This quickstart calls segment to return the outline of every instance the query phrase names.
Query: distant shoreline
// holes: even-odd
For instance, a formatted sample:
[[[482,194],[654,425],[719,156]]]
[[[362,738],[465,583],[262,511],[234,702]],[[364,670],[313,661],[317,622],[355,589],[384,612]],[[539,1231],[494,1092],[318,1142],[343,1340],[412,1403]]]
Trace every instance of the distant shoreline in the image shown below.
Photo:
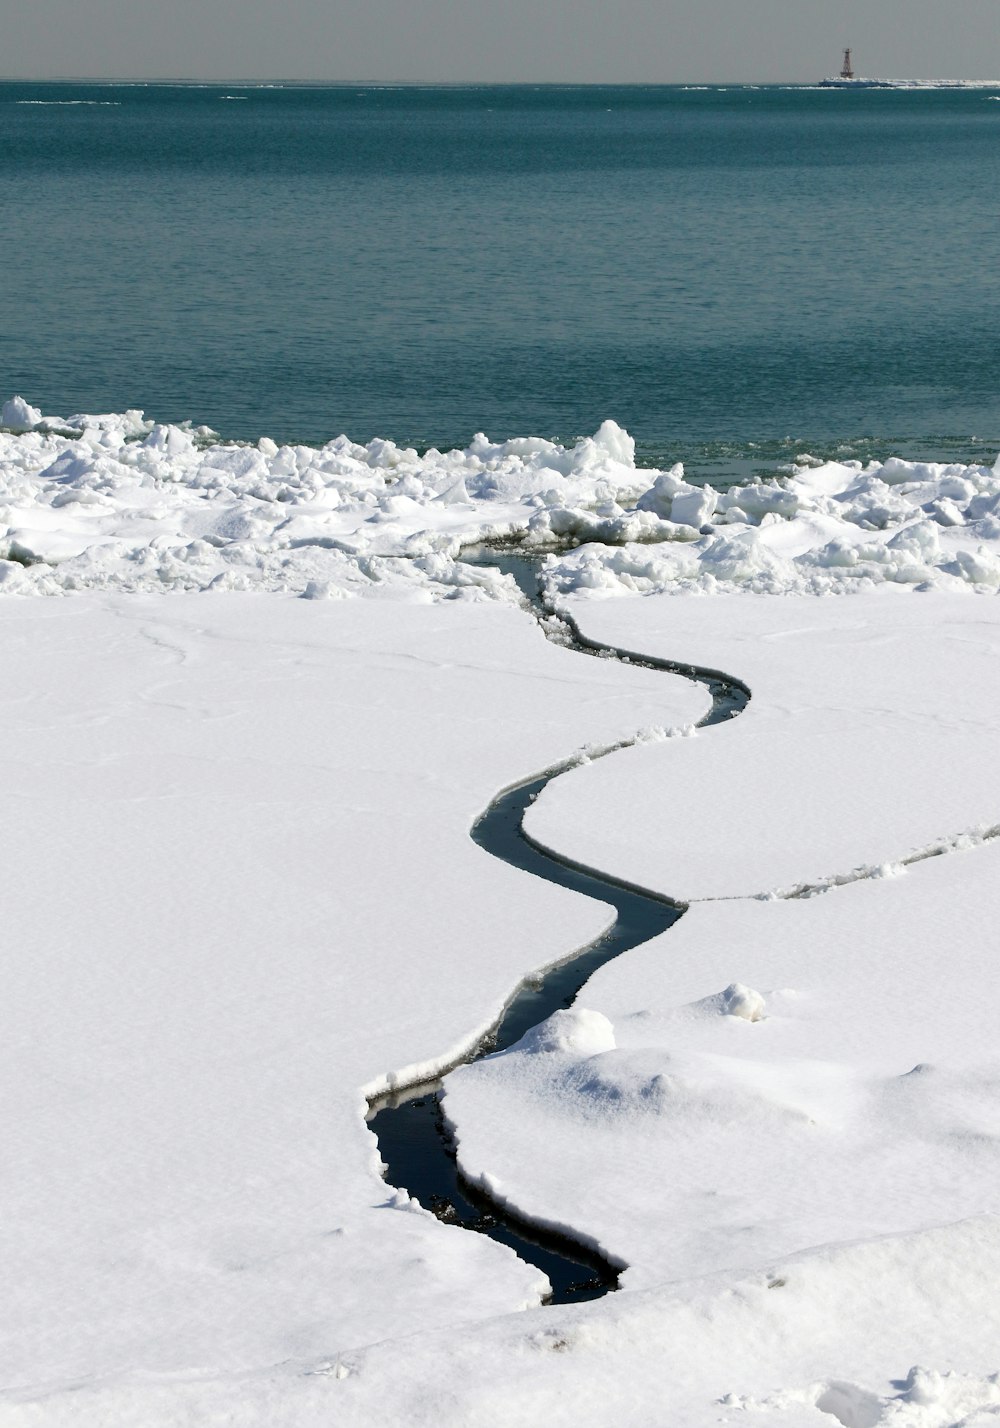
[[[855,90],[882,89],[924,90],[935,89],[958,90],[1000,88],[1000,81],[966,80],[936,80],[873,78],[855,78],[827,77],[818,82],[820,88]]]

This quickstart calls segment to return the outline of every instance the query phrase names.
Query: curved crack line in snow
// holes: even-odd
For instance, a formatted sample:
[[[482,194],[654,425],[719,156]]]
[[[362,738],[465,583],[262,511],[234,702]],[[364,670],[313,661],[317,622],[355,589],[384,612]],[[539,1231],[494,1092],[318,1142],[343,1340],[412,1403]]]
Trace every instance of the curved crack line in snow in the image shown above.
[[[804,883],[787,890],[779,890],[772,894],[757,894],[758,897],[767,898],[771,896],[785,900],[808,898],[854,882],[897,876],[907,867],[936,857],[974,850],[1000,837],[1000,823],[989,827],[970,830],[946,837],[898,859],[878,864],[864,865],[846,874],[836,874],[813,883]]]
[[[618,1287],[618,1272],[626,1266],[585,1234],[524,1213],[506,1196],[491,1193],[482,1177],[477,1185],[463,1175],[452,1135],[441,1107],[439,1078],[462,1063],[513,1044],[560,1005],[569,1005],[598,966],[660,934],[684,913],[686,905],[659,893],[578,863],[540,845],[525,833],[522,821],[529,804],[550,781],[573,767],[653,738],[671,737],[669,731],[645,729],[613,743],[584,750],[499,793],[469,831],[478,845],[509,864],[613,906],[616,918],[600,937],[544,968],[523,978],[491,1026],[465,1041],[464,1049],[445,1058],[386,1076],[380,1084],[366,1088],[369,1117],[385,1163],[386,1179],[444,1221],[489,1234],[547,1274],[553,1291],[545,1302],[558,1303],[597,1297]],[[696,729],[727,720],[741,713],[751,695],[745,684],[716,670],[655,658],[587,639],[570,615],[557,611],[536,591],[534,598],[524,584],[525,603],[548,639],[581,653],[676,674],[704,685],[713,697],[711,707]],[[588,1280],[577,1279],[581,1269],[592,1271]]]
[[[897,859],[875,864],[861,865],[847,873],[830,875],[825,878],[796,884],[789,888],[781,888],[750,893],[687,899],[687,906],[721,902],[755,901],[802,900],[825,894],[837,888],[864,881],[875,881],[902,875],[909,866],[938,857],[975,850],[1000,837],[1000,823],[966,831],[940,839]]]
[[[856,882],[900,876],[907,867],[939,856],[974,850],[1000,837],[1000,823],[949,835],[899,858],[876,864],[864,864],[848,872],[780,888],[723,897],[688,897],[681,906],[727,901],[807,899]],[[721,671],[664,660],[592,641],[584,635],[572,615],[543,599],[542,603],[548,615],[562,623],[570,633],[571,639],[562,642],[570,647],[585,646],[585,652],[605,657],[624,657],[625,662],[643,667],[667,670],[692,679],[729,686],[741,692],[748,701],[752,694],[745,684]],[[535,846],[569,865],[594,872],[583,864],[567,859],[523,830],[521,835]],[[597,753],[595,758],[619,748],[630,747],[643,741],[639,736]],[[698,728],[712,722],[711,715],[693,727]],[[665,735],[689,733],[694,730],[677,730]],[[639,888],[637,884],[622,882],[622,886]],[[599,873],[601,877],[613,880],[612,875]],[[589,761],[580,757],[579,764]],[[573,767],[568,760],[565,768]]]

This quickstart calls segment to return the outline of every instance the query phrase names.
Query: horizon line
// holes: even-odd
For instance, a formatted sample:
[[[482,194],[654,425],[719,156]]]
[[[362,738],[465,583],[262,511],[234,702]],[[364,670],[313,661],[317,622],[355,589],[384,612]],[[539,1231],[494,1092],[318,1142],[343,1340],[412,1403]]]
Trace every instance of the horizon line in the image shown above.
[[[132,87],[153,86],[219,87],[227,85],[252,87],[377,88],[542,88],[711,88],[731,86],[765,88],[786,86],[815,87],[825,80],[839,77],[761,79],[741,78],[667,80],[619,79],[426,79],[362,78],[340,79],[269,76],[240,77],[226,76],[208,78],[182,75],[145,76],[127,75],[99,76],[67,75],[0,75],[0,84],[70,84]],[[857,76],[858,80],[888,84],[1000,86],[1000,77],[991,79],[913,76],[873,76]]]

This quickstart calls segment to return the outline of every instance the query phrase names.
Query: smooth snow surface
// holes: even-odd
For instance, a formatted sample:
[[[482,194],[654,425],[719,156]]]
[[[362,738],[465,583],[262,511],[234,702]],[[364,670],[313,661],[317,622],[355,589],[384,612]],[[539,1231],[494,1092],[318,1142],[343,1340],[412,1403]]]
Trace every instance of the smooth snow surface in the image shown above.
[[[643,745],[570,773],[546,789],[526,818],[526,827],[543,845],[682,900],[783,893],[857,874],[891,877],[901,859],[952,841],[972,842],[1000,826],[1000,770],[993,755],[1000,739],[1000,603],[943,594],[901,600],[885,590],[849,600],[715,598],[710,600],[572,601],[569,607],[586,635],[655,655],[691,660],[739,674],[753,694],[741,718],[683,741]]]
[[[597,935],[608,909],[506,867],[473,845],[467,829],[497,789],[592,737],[623,735],[637,717],[686,723],[703,711],[705,697],[682,680],[578,657],[547,642],[518,609],[501,606],[314,605],[275,596],[119,597],[0,603],[4,680],[0,717],[7,753],[4,857],[5,989],[0,1005],[6,1159],[0,1183],[5,1388],[124,1373],[243,1369],[536,1304],[545,1281],[491,1241],[443,1226],[377,1178],[375,1141],[363,1123],[364,1091],[386,1086],[390,1073],[429,1074],[461,1053],[492,1020],[520,979]]]
[[[503,1316],[464,1331],[456,1327],[380,1340],[366,1348],[306,1361],[292,1360],[236,1376],[136,1374],[123,1381],[55,1386],[30,1401],[13,1396],[0,1409],[1,1428],[41,1423],[47,1428],[76,1428],[81,1422],[119,1427],[214,1425],[370,1428],[374,1424],[495,1428],[621,1424],[628,1428],[704,1428],[721,1423],[756,1428],[858,1428],[985,1428],[997,1403],[996,1370],[1000,1317],[995,1286],[1000,1275],[1000,1222],[988,1216],[941,1229],[798,1255],[771,1272],[710,1278],[644,1293],[620,1293],[594,1305]]]

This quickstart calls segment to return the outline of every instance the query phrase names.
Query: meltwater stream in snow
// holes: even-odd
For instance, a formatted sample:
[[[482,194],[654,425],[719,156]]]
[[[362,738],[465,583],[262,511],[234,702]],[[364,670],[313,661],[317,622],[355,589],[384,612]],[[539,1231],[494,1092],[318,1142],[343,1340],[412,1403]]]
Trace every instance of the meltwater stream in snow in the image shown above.
[[[442,1079],[383,1095],[372,1102],[368,1120],[376,1136],[388,1183],[406,1191],[442,1220],[491,1236],[546,1273],[552,1288],[548,1303],[558,1304],[596,1298],[616,1288],[621,1268],[569,1234],[541,1229],[502,1208],[463,1177],[441,1103]],[[470,834],[480,847],[514,866],[614,907],[616,919],[604,934],[568,958],[522,983],[492,1033],[481,1042],[472,1060],[513,1046],[525,1033],[558,1010],[569,1006],[592,974],[610,960],[664,932],[685,912],[683,904],[563,859],[534,843],[523,830],[524,813],[547,784],[571,765],[565,763],[549,769],[499,794],[475,823]],[[649,657],[586,639],[571,620],[557,615],[538,595],[537,558],[483,548],[466,554],[469,562],[492,565],[515,578],[546,636],[578,652],[678,674],[703,684],[712,695],[712,707],[697,727],[721,723],[739,715],[751,695],[746,686],[718,671]]]

